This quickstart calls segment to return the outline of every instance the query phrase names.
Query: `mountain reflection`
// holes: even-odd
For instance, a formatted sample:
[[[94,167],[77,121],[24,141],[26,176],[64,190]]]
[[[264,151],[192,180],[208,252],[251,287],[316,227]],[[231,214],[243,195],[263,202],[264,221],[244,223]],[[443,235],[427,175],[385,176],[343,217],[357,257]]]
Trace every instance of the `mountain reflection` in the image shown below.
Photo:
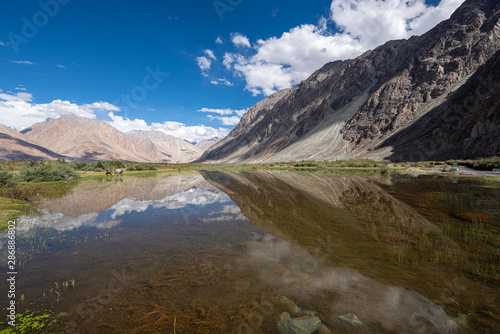
[[[399,332],[432,331],[443,332],[460,329],[447,314],[454,318],[465,312],[465,305],[480,312],[491,312],[498,292],[494,284],[484,283],[479,287],[478,282],[463,269],[468,253],[438,227],[419,214],[409,205],[395,198],[382,189],[381,184],[391,184],[391,179],[333,176],[317,173],[301,173],[284,171],[226,172],[215,172],[204,173],[206,180],[226,193],[253,224],[268,233],[268,237],[250,243],[247,263],[253,263],[265,282],[279,285],[300,300],[328,301],[317,308],[329,314],[338,314],[353,312],[389,330]],[[405,323],[413,323],[415,327],[403,329]],[[423,259],[423,254],[431,254],[431,260]],[[311,267],[318,269],[308,273]],[[324,294],[332,297],[325,299]],[[426,239],[430,235],[433,241]]]
[[[211,185],[199,174],[153,177],[144,179],[136,178],[128,178],[121,182],[108,182],[97,180],[90,180],[80,183],[70,194],[54,200],[45,200],[42,205],[46,212],[41,217],[22,217],[21,229],[26,230],[34,226],[49,226],[61,231],[66,231],[82,227],[111,228],[120,224],[119,216],[135,212],[144,212],[150,207],[157,209],[165,208],[169,210],[183,208],[189,205],[202,206],[218,202],[223,203],[230,200],[228,196],[217,188]]]

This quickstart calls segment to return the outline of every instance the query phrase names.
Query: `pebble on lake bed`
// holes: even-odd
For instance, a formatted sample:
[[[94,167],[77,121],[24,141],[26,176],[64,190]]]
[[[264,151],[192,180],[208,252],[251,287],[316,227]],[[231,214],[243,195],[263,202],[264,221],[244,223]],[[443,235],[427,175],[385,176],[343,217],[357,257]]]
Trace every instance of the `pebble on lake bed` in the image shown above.
[[[288,312],[284,312],[280,315],[280,319],[277,323],[278,330],[282,334],[311,334],[319,330],[322,326],[321,321],[318,317],[306,316],[308,315],[298,318],[292,318]]]
[[[347,322],[357,327],[363,326],[363,324],[359,319],[354,313],[349,313],[347,314],[338,316],[338,318]]]

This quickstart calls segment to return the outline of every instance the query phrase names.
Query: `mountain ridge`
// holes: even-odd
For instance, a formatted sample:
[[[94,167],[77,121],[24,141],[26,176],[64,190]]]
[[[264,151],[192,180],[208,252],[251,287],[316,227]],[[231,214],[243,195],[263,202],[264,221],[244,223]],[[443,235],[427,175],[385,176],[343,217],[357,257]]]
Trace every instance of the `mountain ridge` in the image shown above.
[[[312,159],[366,158],[381,159],[390,157],[393,153],[393,147],[381,145],[397,133],[405,129],[430,111],[448,101],[451,94],[459,88],[500,49],[499,4],[493,1],[479,0],[467,0],[446,20],[421,36],[414,36],[406,40],[390,41],[353,59],[328,63],[298,85],[274,94],[253,106],[242,118],[240,122],[226,138],[205,152],[199,161],[214,162],[267,162]],[[430,157],[435,152],[428,152],[422,158]]]

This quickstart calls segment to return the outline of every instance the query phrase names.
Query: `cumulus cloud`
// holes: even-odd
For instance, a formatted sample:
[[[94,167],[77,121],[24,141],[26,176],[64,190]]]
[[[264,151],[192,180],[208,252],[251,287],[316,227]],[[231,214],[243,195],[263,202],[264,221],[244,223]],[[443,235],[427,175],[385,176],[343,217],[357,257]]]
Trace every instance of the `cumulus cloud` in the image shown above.
[[[211,120],[218,120],[224,125],[233,126],[238,124],[241,118],[249,109],[239,109],[241,110],[227,108],[225,109],[203,108],[197,111],[201,112],[210,113],[221,115],[220,116],[208,115],[206,116]]]
[[[427,6],[424,0],[393,0],[389,1],[369,0],[332,0],[329,16],[320,18],[317,24],[304,24],[293,28],[278,37],[257,40],[252,49],[247,36],[240,33],[234,33],[230,35],[236,51],[224,53],[222,64],[226,70],[232,71],[234,76],[243,78],[246,84],[245,89],[256,95],[262,94],[269,95],[279,90],[291,87],[303,80],[325,64],[332,61],[353,58],[368,50],[393,39],[409,38],[413,35],[421,35],[452,14],[464,0],[443,0],[436,6]]]
[[[157,131],[183,139],[190,142],[197,142],[214,138],[215,137],[224,138],[230,131],[229,129],[221,127],[218,128],[208,127],[204,125],[188,126],[182,123],[169,121],[161,123],[154,122],[148,125],[143,119],[131,119],[117,115],[109,111],[108,116],[112,120],[107,122],[107,123],[123,132],[129,132],[134,130]]]
[[[246,47],[250,48],[251,46],[251,45],[248,38],[246,36],[239,33],[234,33],[232,34],[231,35],[231,40],[236,47]]]
[[[207,116],[210,120],[214,120],[216,119],[220,121],[224,125],[233,126],[238,124],[240,120],[240,117],[236,116],[227,117],[223,116],[219,116],[207,115]]]
[[[218,59],[215,56],[213,51],[209,49],[205,49],[204,52],[208,57],[214,60]]]
[[[217,44],[223,44],[224,43],[221,37],[219,36],[218,36],[215,42]]]
[[[72,114],[93,119],[96,118],[94,110],[104,110],[115,111],[120,109],[118,107],[106,102],[95,102],[91,104],[86,104],[80,105],[59,99],[53,101],[49,103],[40,104],[34,103],[32,94],[24,91],[23,87],[18,88],[23,91],[15,93],[11,92],[0,92],[0,123],[18,129],[23,129],[29,127],[35,123],[41,122],[48,118],[56,118],[65,114]]]
[[[207,76],[208,76],[207,71],[211,68],[212,60],[204,56],[200,56],[196,58],[196,61],[198,66],[202,72],[202,75]]]
[[[358,38],[360,43],[365,49],[372,48],[384,43],[389,40],[405,38],[409,38],[413,35],[421,35],[443,20],[449,18],[450,14],[465,0],[443,0],[435,7],[426,5],[424,0],[416,0],[412,1],[400,0],[387,1],[367,0],[333,0],[331,6],[331,18],[342,30],[344,34],[349,34]]]

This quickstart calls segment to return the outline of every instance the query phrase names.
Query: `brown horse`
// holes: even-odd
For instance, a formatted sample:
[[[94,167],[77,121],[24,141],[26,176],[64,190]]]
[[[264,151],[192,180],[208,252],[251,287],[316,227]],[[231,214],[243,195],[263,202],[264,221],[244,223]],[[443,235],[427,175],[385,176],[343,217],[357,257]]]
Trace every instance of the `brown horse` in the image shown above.
[[[112,174],[112,172],[111,171],[107,171],[106,174],[107,177],[108,175],[111,176]]]

